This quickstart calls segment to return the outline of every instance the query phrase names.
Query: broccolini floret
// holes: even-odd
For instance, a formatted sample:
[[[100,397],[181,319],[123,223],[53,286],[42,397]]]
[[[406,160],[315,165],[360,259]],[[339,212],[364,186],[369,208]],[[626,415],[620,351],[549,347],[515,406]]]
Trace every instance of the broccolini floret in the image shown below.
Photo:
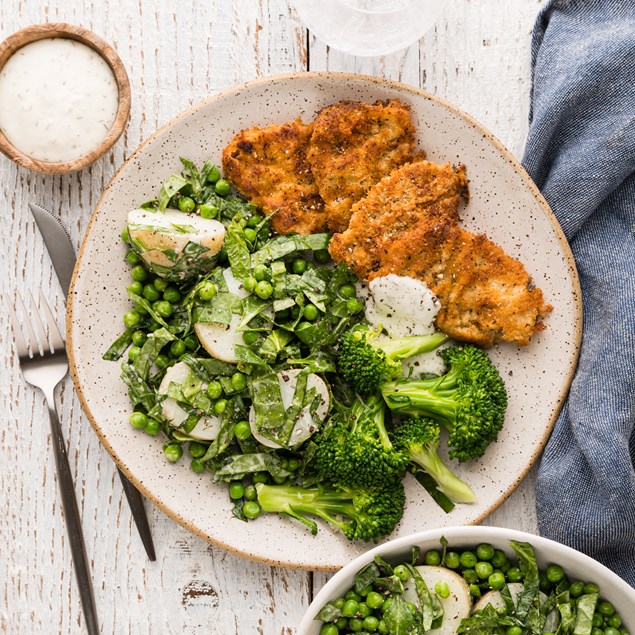
[[[433,478],[437,485],[438,490],[444,494],[452,501],[456,503],[476,503],[476,497],[469,485],[455,475],[442,460],[438,453],[440,438],[439,424],[429,418],[417,416],[405,420],[397,426],[392,436],[392,441],[395,449],[407,455],[410,461],[422,469]]]
[[[264,512],[273,512],[285,514],[301,522],[310,528],[312,533],[316,535],[318,528],[316,522],[306,516],[317,516],[340,530],[350,540],[376,541],[390,534],[403,515],[405,500],[404,488],[400,481],[394,481],[390,486],[379,488],[362,488],[323,486],[305,488],[295,485],[271,485],[259,483],[256,486],[259,504]]]
[[[338,369],[346,381],[362,396],[378,392],[382,382],[394,379],[402,374],[401,360],[423,353],[432,351],[448,340],[447,336],[441,333],[395,338],[379,337],[380,333],[366,326],[359,326],[353,330],[344,334],[340,341],[338,351]]]
[[[383,384],[381,390],[388,407],[399,413],[429,416],[444,425],[449,433],[450,456],[461,461],[477,458],[483,455],[489,444],[496,440],[503,424],[507,403],[507,394],[504,383],[497,369],[483,350],[471,345],[454,345],[439,352],[449,369],[444,375],[427,379],[394,381]]]
[[[386,406],[381,396],[372,395],[365,402],[358,398],[347,413],[343,413],[338,422],[318,439],[315,454],[315,468],[321,478],[340,485],[364,487],[383,486],[402,478],[408,463],[406,455],[393,449],[385,424]]]

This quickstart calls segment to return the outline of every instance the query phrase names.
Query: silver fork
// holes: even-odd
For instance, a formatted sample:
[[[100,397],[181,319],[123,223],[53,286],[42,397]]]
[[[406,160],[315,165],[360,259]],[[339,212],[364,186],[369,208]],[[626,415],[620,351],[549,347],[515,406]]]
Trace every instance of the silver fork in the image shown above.
[[[48,406],[56,467],[64,514],[81,601],[88,634],[97,635],[99,631],[91,577],[86,553],[79,512],[65,444],[61,430],[54,397],[54,390],[67,373],[69,367],[64,342],[46,299],[40,290],[40,303],[43,313],[43,319],[38,312],[32,295],[30,299],[32,317],[30,321],[21,296],[17,293],[16,306],[22,315],[23,330],[13,307],[6,297],[17,351],[22,372],[27,383],[40,389],[44,394]]]

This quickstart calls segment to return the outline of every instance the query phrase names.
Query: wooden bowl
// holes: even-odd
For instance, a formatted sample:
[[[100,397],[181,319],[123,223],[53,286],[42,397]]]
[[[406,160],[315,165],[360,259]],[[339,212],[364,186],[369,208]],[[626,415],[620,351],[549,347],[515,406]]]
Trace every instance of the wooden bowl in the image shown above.
[[[75,40],[93,49],[104,59],[112,71],[118,88],[118,107],[114,123],[104,139],[92,150],[79,158],[62,162],[51,162],[34,159],[15,147],[0,129],[0,151],[20,166],[41,172],[56,174],[78,171],[91,164],[107,152],[121,135],[128,121],[131,99],[129,79],[124,66],[114,49],[94,33],[82,27],[63,23],[46,23],[27,27],[11,35],[0,44],[0,71],[15,52],[26,45],[39,40],[50,38],[63,38]]]

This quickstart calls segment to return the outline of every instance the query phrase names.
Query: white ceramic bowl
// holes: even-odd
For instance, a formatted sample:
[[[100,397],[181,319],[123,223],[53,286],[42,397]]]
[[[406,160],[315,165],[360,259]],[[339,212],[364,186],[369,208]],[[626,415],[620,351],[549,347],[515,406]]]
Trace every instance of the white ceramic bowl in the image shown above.
[[[571,548],[551,540],[524,532],[496,527],[466,526],[429,530],[396,539],[380,545],[357,557],[335,574],[319,592],[309,607],[298,628],[297,635],[318,635],[322,624],[314,619],[325,604],[340,597],[353,586],[356,573],[376,556],[380,556],[389,562],[396,563],[409,560],[412,547],[419,546],[422,552],[440,547],[439,541],[442,536],[446,538],[452,550],[474,547],[480,543],[488,543],[502,550],[510,557],[515,554],[509,544],[512,540],[528,542],[534,549],[539,568],[543,569],[550,564],[556,563],[562,566],[570,580],[592,581],[599,585],[602,599],[610,601],[623,620],[623,626],[635,633],[635,590],[619,577],[597,561]]]

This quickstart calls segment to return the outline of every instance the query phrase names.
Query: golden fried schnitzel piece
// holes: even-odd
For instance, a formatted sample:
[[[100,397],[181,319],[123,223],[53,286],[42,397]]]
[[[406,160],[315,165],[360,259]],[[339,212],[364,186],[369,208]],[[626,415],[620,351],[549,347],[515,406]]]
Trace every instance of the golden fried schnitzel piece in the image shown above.
[[[313,132],[307,158],[312,170],[321,195],[325,202],[329,228],[335,232],[345,231],[350,219],[352,205],[364,196],[370,187],[397,167],[413,159],[415,144],[415,130],[411,117],[410,107],[398,100],[386,100],[371,104],[349,101],[343,101],[320,110],[313,124]]]
[[[296,232],[302,234],[319,233],[327,230],[327,218],[322,200],[306,157],[313,124],[304,125],[299,119],[293,122],[261,128],[257,127],[244,130],[235,136],[223,152],[222,162],[225,175],[249,201],[261,207],[266,215],[274,214],[271,220],[271,226],[277,234]]]
[[[436,224],[458,223],[457,213],[460,201],[469,195],[464,166],[455,170],[449,164],[439,165],[425,160],[407,164],[395,170],[372,187],[366,196],[353,206],[349,228],[344,232],[333,236],[329,249],[332,256],[337,262],[344,261],[355,270],[358,277],[365,280],[382,267],[397,243],[402,243],[410,252],[410,257],[416,257],[419,247],[414,240],[421,228]]]
[[[533,286],[529,275],[521,263],[505,254],[504,250],[482,234],[474,234],[459,227],[456,214],[461,196],[466,187],[464,170],[454,171],[449,167],[424,162],[402,167],[373,187],[365,198],[355,205],[349,229],[332,239],[330,250],[336,262],[344,261],[355,270],[358,276],[367,280],[393,273],[423,280],[439,300],[441,308],[437,317],[437,327],[453,338],[487,347],[503,340],[526,346],[533,334],[545,328],[541,320],[553,309],[545,302],[541,290]],[[402,187],[406,189],[396,196]]]

